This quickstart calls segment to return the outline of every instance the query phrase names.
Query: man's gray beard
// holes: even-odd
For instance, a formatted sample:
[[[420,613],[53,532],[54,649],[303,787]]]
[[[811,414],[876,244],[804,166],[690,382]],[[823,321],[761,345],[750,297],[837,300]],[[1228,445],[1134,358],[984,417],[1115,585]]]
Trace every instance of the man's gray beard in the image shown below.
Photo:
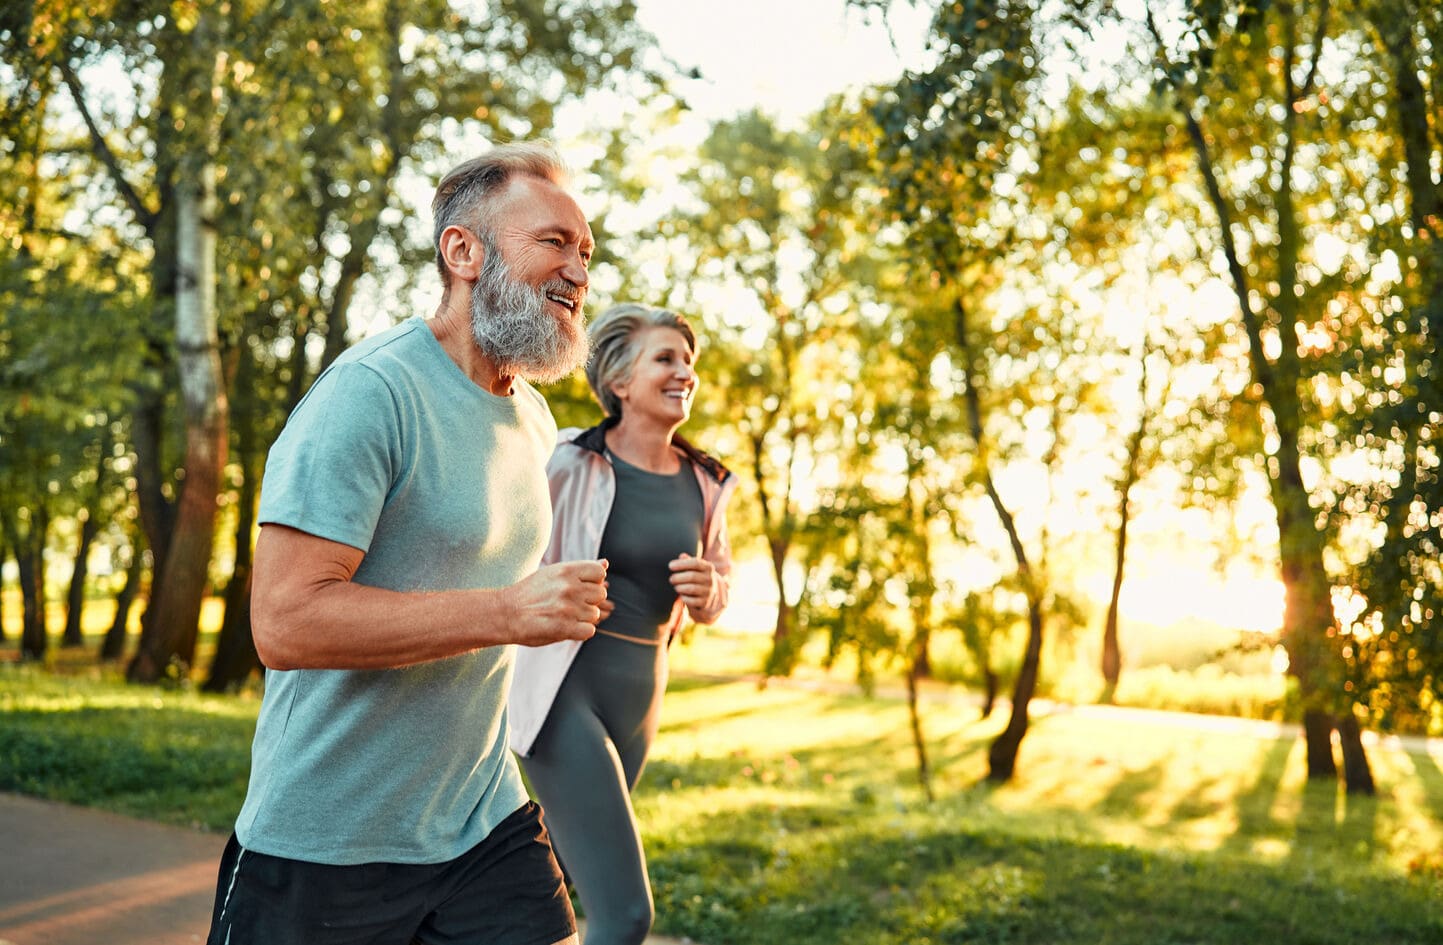
[[[570,298],[577,294],[576,288],[563,280],[552,280],[538,289],[513,278],[499,251],[488,247],[484,263],[472,293],[472,329],[475,342],[479,349],[494,361],[499,372],[505,375],[520,376],[533,383],[546,384],[560,380],[585,363],[589,353],[589,341],[579,323],[552,317],[546,310],[546,293],[551,290]]]

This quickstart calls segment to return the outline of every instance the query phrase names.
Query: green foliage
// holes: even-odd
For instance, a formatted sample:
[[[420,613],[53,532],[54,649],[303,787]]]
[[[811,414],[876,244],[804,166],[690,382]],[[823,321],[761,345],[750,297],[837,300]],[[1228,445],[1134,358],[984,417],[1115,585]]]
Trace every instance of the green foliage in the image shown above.
[[[1443,607],[1443,517],[1443,478],[1438,475],[1438,439],[1443,418],[1443,367],[1438,360],[1438,338],[1443,329],[1443,246],[1438,239],[1443,201],[1429,166],[1443,144],[1443,125],[1438,118],[1443,42],[1443,12],[1434,4],[1399,4],[1369,3],[1361,5],[1386,70],[1386,82],[1392,97],[1388,123],[1381,128],[1388,147],[1379,154],[1379,166],[1407,183],[1393,203],[1400,210],[1373,234],[1378,249],[1399,261],[1399,282],[1373,306],[1371,331],[1352,347],[1339,371],[1349,393],[1359,397],[1337,416],[1343,440],[1369,459],[1374,473],[1339,488],[1335,516],[1344,524],[1375,523],[1383,535],[1356,558],[1351,574],[1363,605],[1343,629],[1350,666],[1349,686],[1364,696],[1372,718],[1382,725],[1443,726],[1443,706],[1437,696],[1443,675],[1443,640],[1435,628]]]

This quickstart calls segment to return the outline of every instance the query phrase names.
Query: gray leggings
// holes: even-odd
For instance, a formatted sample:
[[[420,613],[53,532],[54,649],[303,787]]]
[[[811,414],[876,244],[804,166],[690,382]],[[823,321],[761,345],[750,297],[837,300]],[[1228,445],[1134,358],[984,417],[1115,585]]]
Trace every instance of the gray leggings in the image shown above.
[[[638,945],[644,941],[653,921],[653,903],[642,844],[630,799],[657,731],[667,676],[667,647],[632,643],[599,632],[580,648],[529,756],[521,760],[561,862],[577,892],[586,920],[585,945]]]

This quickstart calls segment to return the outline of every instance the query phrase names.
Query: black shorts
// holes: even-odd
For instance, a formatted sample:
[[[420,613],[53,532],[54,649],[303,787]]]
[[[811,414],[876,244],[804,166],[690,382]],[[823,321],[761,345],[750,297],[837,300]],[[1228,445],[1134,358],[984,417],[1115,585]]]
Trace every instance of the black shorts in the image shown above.
[[[553,945],[576,932],[575,916],[537,805],[529,802],[501,822],[480,844],[453,861],[437,864],[372,863],[347,866],[323,865],[244,851],[233,834],[222,859],[208,945],[533,945]]]

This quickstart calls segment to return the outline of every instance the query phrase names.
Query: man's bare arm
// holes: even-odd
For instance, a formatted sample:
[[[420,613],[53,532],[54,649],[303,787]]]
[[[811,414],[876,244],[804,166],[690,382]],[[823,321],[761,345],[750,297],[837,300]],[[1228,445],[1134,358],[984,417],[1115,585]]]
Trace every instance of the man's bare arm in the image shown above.
[[[605,596],[605,562],[565,562],[546,567],[507,588],[429,592],[398,592],[357,584],[351,579],[365,554],[358,549],[277,524],[262,527],[256,546],[252,598],[252,626],[257,650],[263,663],[271,669],[377,669],[398,667],[447,657],[498,644],[540,645],[566,639],[587,639],[593,634]]]

